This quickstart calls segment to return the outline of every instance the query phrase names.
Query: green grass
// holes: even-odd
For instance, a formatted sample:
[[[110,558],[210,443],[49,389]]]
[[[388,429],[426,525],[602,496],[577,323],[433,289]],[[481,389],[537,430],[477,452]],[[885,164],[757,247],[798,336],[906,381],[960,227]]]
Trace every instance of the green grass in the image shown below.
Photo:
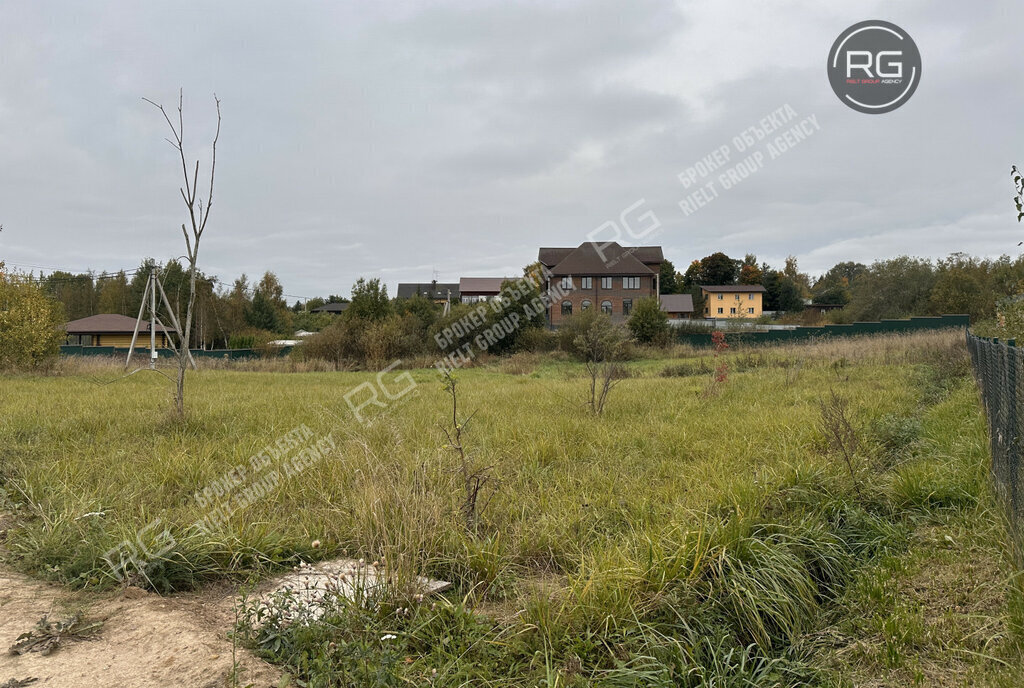
[[[159,375],[141,374],[103,386],[87,374],[4,378],[0,406],[0,483],[19,520],[5,543],[18,567],[69,585],[101,587],[116,584],[102,555],[158,517],[161,525],[141,537],[154,548],[165,524],[176,544],[134,581],[169,593],[225,578],[245,580],[306,560],[345,554],[383,561],[401,578],[420,573],[454,581],[454,592],[439,601],[413,602],[397,594],[355,607],[345,604],[315,627],[271,625],[245,640],[311,685],[491,685],[495,686],[842,685],[896,677],[943,686],[946,678],[1011,685],[1020,662],[1012,553],[1001,549],[1004,530],[987,488],[985,429],[958,334],[918,334],[730,352],[728,382],[712,386],[709,352],[678,349],[670,361],[649,352],[633,362],[599,418],[586,412],[582,367],[561,358],[520,355],[458,372],[460,418],[475,412],[462,440],[477,465],[491,466],[499,484],[475,535],[463,526],[461,482],[441,428],[451,413],[436,371],[414,369],[415,391],[372,412],[372,424],[357,423],[343,396],[375,374],[201,371],[189,378],[188,417],[180,423],[170,417],[169,384]],[[205,513],[192,495],[299,424],[335,439],[336,450],[207,534],[189,527]],[[934,599],[906,594],[906,586],[934,566],[955,572],[965,560],[987,562],[980,570],[1000,604],[969,610],[932,633]],[[859,442],[854,467],[828,454],[818,403],[831,389],[848,401]],[[384,377],[389,390],[402,389],[397,370]],[[951,583],[971,601],[981,593]]]

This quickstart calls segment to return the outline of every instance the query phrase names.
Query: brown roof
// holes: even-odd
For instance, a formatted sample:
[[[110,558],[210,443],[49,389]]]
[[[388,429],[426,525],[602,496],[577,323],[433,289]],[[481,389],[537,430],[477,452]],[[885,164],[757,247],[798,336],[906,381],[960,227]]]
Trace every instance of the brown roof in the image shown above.
[[[710,293],[721,292],[729,293],[744,292],[766,292],[765,286],[759,285],[701,285],[701,289]]]
[[[450,297],[456,300],[460,299],[459,285],[456,283],[446,283],[430,282],[428,283],[399,283],[396,295],[396,298],[405,299],[411,298],[418,295],[422,295],[429,299],[436,300],[444,300]]]
[[[588,244],[584,244],[579,247],[543,247],[539,249],[538,259],[540,263],[550,268],[555,266],[575,251]],[[664,261],[662,246],[638,246],[626,248],[636,259],[645,264],[659,264]],[[603,250],[606,255],[610,252],[612,244]],[[592,243],[589,245],[594,246],[599,244]],[[616,242],[614,246],[621,248]]]
[[[666,294],[660,296],[661,309],[667,313],[691,313],[695,311],[691,294]]]
[[[501,285],[506,281],[514,281],[516,278],[498,277],[460,277],[459,288],[461,294],[499,293],[501,289]]]
[[[133,334],[137,319],[117,314],[100,314],[68,322],[64,329],[70,334]],[[149,323],[147,319],[141,323],[139,333],[149,333]],[[166,326],[167,332],[176,332],[172,326]],[[158,326],[157,331],[161,333],[162,329]]]
[[[341,313],[348,309],[350,304],[347,302],[330,302],[316,308],[312,309],[312,312],[317,313],[329,313],[336,314]]]
[[[592,242],[585,242],[575,249],[570,250],[561,260],[551,267],[551,274],[555,276],[566,275],[647,275],[654,274],[654,270],[636,257],[638,251],[645,249],[643,254],[649,257],[661,254],[661,247],[624,247],[614,242],[603,244]],[[541,248],[542,253],[546,250]]]
[[[571,247],[557,248],[553,247],[541,247],[539,250],[538,259],[540,263],[550,268],[556,265],[567,256],[576,249]]]

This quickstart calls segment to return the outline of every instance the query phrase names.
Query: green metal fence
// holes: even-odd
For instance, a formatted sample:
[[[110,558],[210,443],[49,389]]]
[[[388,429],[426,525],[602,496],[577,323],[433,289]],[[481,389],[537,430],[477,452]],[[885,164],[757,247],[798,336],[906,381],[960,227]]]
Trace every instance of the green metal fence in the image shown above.
[[[953,328],[967,328],[969,324],[969,315],[954,314],[929,317],[913,317],[906,319],[888,319],[875,322],[858,322],[854,323],[818,326],[799,326],[793,329],[760,331],[725,331],[730,344],[738,343],[747,344],[765,344],[803,341],[833,337],[844,337],[877,334],[894,333]],[[679,341],[696,346],[712,346],[710,327],[708,333],[679,333]]]
[[[988,422],[992,461],[991,470],[998,493],[1010,511],[1012,524],[1024,524],[1024,496],[1021,483],[1022,476],[1020,439],[1024,433],[1019,409],[1023,409],[1022,369],[1024,369],[1024,349],[1018,348],[1013,339],[1005,342],[976,336],[967,332],[967,343],[974,375],[980,390]]]
[[[102,356],[126,358],[129,350],[127,347],[62,345],[60,349],[61,355],[68,356]],[[190,349],[194,358],[218,358],[232,360],[259,357],[259,353],[252,349],[220,349],[212,350]],[[141,348],[137,347],[133,355],[141,362],[149,359],[149,351],[148,347]],[[160,358],[169,358],[175,356],[174,351],[168,348],[158,348],[157,353]],[[278,355],[286,355],[292,347],[283,347]]]

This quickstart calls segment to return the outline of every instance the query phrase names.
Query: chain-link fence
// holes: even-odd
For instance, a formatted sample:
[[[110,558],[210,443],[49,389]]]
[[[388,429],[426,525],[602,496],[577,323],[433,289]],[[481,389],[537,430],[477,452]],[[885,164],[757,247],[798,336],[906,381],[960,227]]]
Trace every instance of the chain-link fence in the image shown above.
[[[992,460],[992,470],[997,490],[1010,511],[1012,522],[1018,526],[1024,525],[1024,497],[1022,493],[1021,438],[1024,434],[1022,419],[1024,408],[1024,349],[1016,347],[1014,340],[1004,341],[979,337],[967,332],[967,344],[974,374],[981,392],[988,421]]]

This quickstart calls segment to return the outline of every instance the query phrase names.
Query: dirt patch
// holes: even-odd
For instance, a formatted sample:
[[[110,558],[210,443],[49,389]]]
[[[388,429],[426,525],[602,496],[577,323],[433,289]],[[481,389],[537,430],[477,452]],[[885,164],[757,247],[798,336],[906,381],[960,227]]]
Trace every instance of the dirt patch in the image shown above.
[[[232,685],[262,687],[279,685],[281,672],[239,647],[235,649],[236,671],[232,656],[232,642],[226,637],[234,622],[232,607],[235,592],[226,588],[209,590],[195,595],[163,597],[132,587],[121,593],[102,595],[75,593],[0,568],[0,685],[12,679],[38,678],[32,688],[79,688],[83,686],[131,686],[135,688],[177,686],[211,688]],[[94,639],[62,643],[50,656],[28,653],[17,657],[6,652],[19,635],[32,629],[43,615],[60,618],[79,612],[86,619],[104,622]]]
[[[250,608],[255,614],[256,610],[281,614],[290,622],[309,623],[321,618],[332,605],[330,601],[342,597],[355,601],[386,590],[394,582],[377,563],[368,564],[361,560],[342,558],[313,565],[305,564],[298,566],[291,572],[267,582],[260,586]],[[417,577],[408,590],[410,594],[431,595],[445,591],[451,587],[450,582]]]

